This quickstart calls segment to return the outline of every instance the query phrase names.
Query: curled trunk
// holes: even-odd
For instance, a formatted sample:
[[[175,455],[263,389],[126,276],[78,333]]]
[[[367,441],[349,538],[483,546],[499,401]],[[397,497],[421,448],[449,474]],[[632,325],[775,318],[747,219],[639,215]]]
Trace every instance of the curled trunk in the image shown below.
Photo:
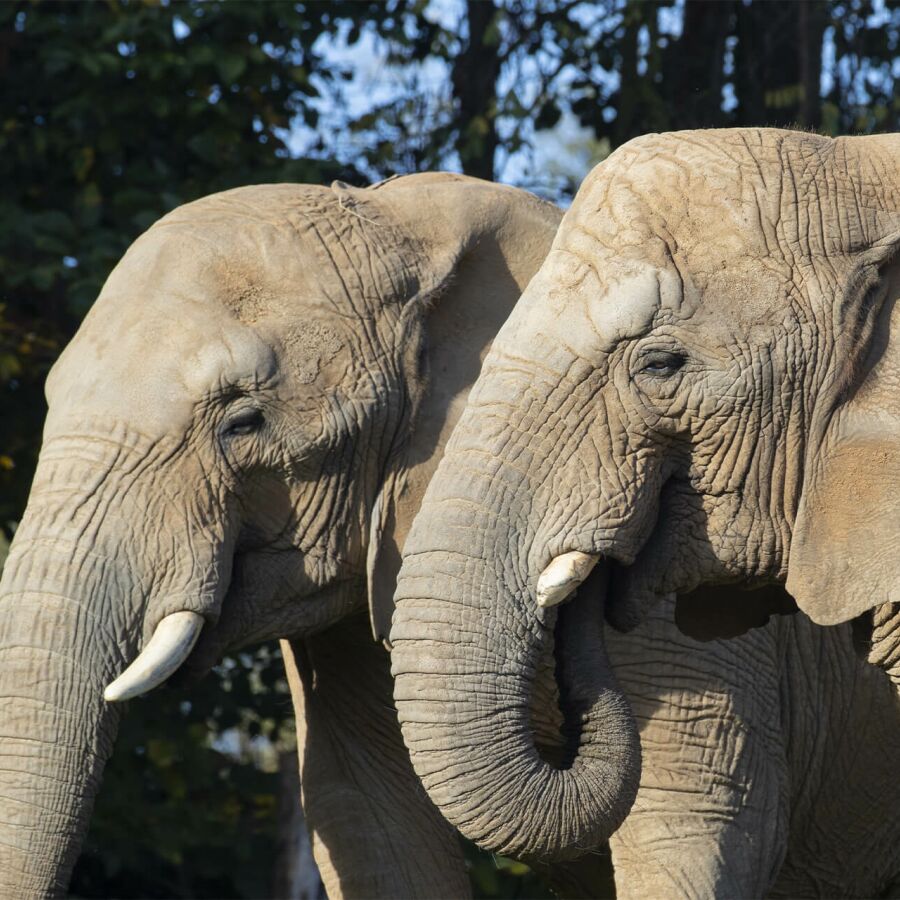
[[[407,548],[392,632],[392,659],[398,714],[416,772],[442,813],[468,837],[491,851],[538,860],[564,859],[592,850],[617,828],[633,803],[639,778],[640,750],[633,717],[612,675],[602,640],[602,601],[595,592],[605,590],[605,569],[583,587],[578,598],[562,607],[540,612],[533,598],[513,576],[508,552],[490,559],[475,557],[471,548],[511,548],[517,544],[489,511],[481,511],[472,500],[446,504],[424,505]],[[553,641],[568,753],[558,767],[545,760],[536,747],[529,710],[539,667]]]
[[[867,640],[869,645],[868,656],[869,661],[885,670],[895,687],[900,691],[900,603],[886,603],[870,611],[867,617],[869,632]]]

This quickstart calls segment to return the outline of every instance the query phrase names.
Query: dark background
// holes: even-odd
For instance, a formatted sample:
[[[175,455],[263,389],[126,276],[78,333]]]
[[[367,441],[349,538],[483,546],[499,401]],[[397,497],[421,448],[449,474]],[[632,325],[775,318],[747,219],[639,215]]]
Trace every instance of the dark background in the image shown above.
[[[732,125],[797,126],[835,135],[900,130],[900,4],[895,0],[643,0],[392,0],[388,2],[292,2],[107,0],[22,2],[0,3],[0,559],[21,515],[40,443],[44,377],[128,244],[165,211],[202,195],[242,184],[283,181],[367,183],[390,175],[440,167],[511,181],[565,204],[591,166],[630,137],[649,131]],[[296,813],[291,710],[276,648],[266,647],[228,660],[190,694],[167,690],[130,705],[72,890],[81,897],[261,897],[288,894],[291,862],[302,847],[302,823]],[[547,896],[526,867],[469,851],[475,892],[486,897]]]

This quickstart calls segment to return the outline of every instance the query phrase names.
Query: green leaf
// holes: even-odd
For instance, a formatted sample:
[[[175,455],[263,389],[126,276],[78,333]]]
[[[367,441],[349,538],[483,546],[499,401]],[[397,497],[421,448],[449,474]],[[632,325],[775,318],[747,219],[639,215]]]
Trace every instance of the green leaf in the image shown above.
[[[246,68],[247,64],[245,57],[241,55],[232,54],[217,56],[216,64],[223,81],[229,84],[237,81],[244,72]]]

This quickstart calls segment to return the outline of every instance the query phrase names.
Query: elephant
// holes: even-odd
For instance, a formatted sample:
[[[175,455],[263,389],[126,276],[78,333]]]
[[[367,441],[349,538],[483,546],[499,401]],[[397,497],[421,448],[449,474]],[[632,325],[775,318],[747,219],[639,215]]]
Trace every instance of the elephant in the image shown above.
[[[410,766],[393,707],[387,639],[404,535],[492,338],[548,251],[562,212],[524,191],[450,174],[422,174],[388,180],[370,188],[284,184],[241,187],[178,207],[155,224],[128,249],[47,380],[48,412],[35,480],[0,581],[0,694],[4,699],[4,728],[0,740],[0,896],[10,898],[64,895],[118,724],[122,703],[175,678],[199,677],[228,652],[262,640],[281,639],[297,713],[303,803],[316,854],[330,896],[465,896],[470,891],[457,836],[429,802]]]
[[[776,129],[727,129],[640,136],[593,169],[579,190],[545,260],[495,339],[404,545],[391,634],[396,707],[414,768],[440,811],[467,836],[492,851],[548,862],[577,856],[611,836],[620,871],[650,869],[643,891],[695,896],[801,892],[863,894],[898,888],[900,819],[895,773],[900,647],[900,558],[895,552],[900,520],[893,489],[900,487],[900,357],[896,345],[900,265],[900,135],[836,138]],[[535,744],[531,697],[557,695],[562,751],[553,758]],[[729,738],[735,703],[714,685],[743,665],[745,720]],[[676,627],[687,636],[732,638],[733,653],[706,671],[719,652],[677,640]],[[770,785],[733,757],[740,746],[745,756],[771,752]],[[665,797],[680,793],[692,820],[667,818]],[[688,750],[678,757],[693,781],[679,782],[666,743]],[[627,645],[648,630],[658,641],[639,654]],[[773,614],[795,613],[760,630]]]

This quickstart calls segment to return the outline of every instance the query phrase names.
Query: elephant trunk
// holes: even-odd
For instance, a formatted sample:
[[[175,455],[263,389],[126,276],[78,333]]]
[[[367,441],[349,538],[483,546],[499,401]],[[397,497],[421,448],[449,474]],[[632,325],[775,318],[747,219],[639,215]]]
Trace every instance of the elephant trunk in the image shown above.
[[[103,691],[129,651],[110,632],[97,600],[103,596],[104,566],[98,561],[85,561],[76,586],[72,584],[70,564],[72,546],[64,541],[15,541],[0,587],[0,701],[5,714],[0,740],[0,896],[14,898],[63,897],[84,836],[104,765],[111,751],[118,726],[119,708],[103,702]]]
[[[879,666],[886,672],[896,688],[900,691],[900,603],[886,603],[870,611],[870,633],[868,637],[868,660]]]
[[[608,573],[603,562],[573,602],[551,609],[538,609],[528,577],[516,579],[514,552],[519,540],[497,514],[479,503],[475,487],[468,497],[441,500],[431,489],[406,545],[392,632],[392,660],[398,714],[416,772],[441,812],[470,839],[495,852],[544,861],[571,858],[596,848],[624,819],[636,794],[640,769],[640,749],[633,717],[613,677],[602,640],[602,605],[588,591],[604,587]],[[540,667],[553,642],[568,752],[557,768],[539,754],[531,724],[531,704]],[[451,469],[466,471],[445,457],[435,482]],[[456,484],[475,483],[462,477]]]
[[[0,700],[4,713],[0,749],[0,897],[29,898],[63,896],[85,834],[103,770],[116,736],[120,707],[104,698],[123,699],[154,687],[186,655],[197,636],[200,613],[214,613],[224,588],[218,579],[227,550],[197,529],[178,534],[148,527],[147,522],[182,523],[177,509],[149,509],[143,500],[148,482],[135,479],[125,465],[114,466],[108,458],[111,442],[61,439],[44,445],[26,513],[18,529],[0,581]],[[183,624],[189,618],[192,627],[174,634],[167,623]],[[135,454],[128,464],[137,469],[141,458]]]

